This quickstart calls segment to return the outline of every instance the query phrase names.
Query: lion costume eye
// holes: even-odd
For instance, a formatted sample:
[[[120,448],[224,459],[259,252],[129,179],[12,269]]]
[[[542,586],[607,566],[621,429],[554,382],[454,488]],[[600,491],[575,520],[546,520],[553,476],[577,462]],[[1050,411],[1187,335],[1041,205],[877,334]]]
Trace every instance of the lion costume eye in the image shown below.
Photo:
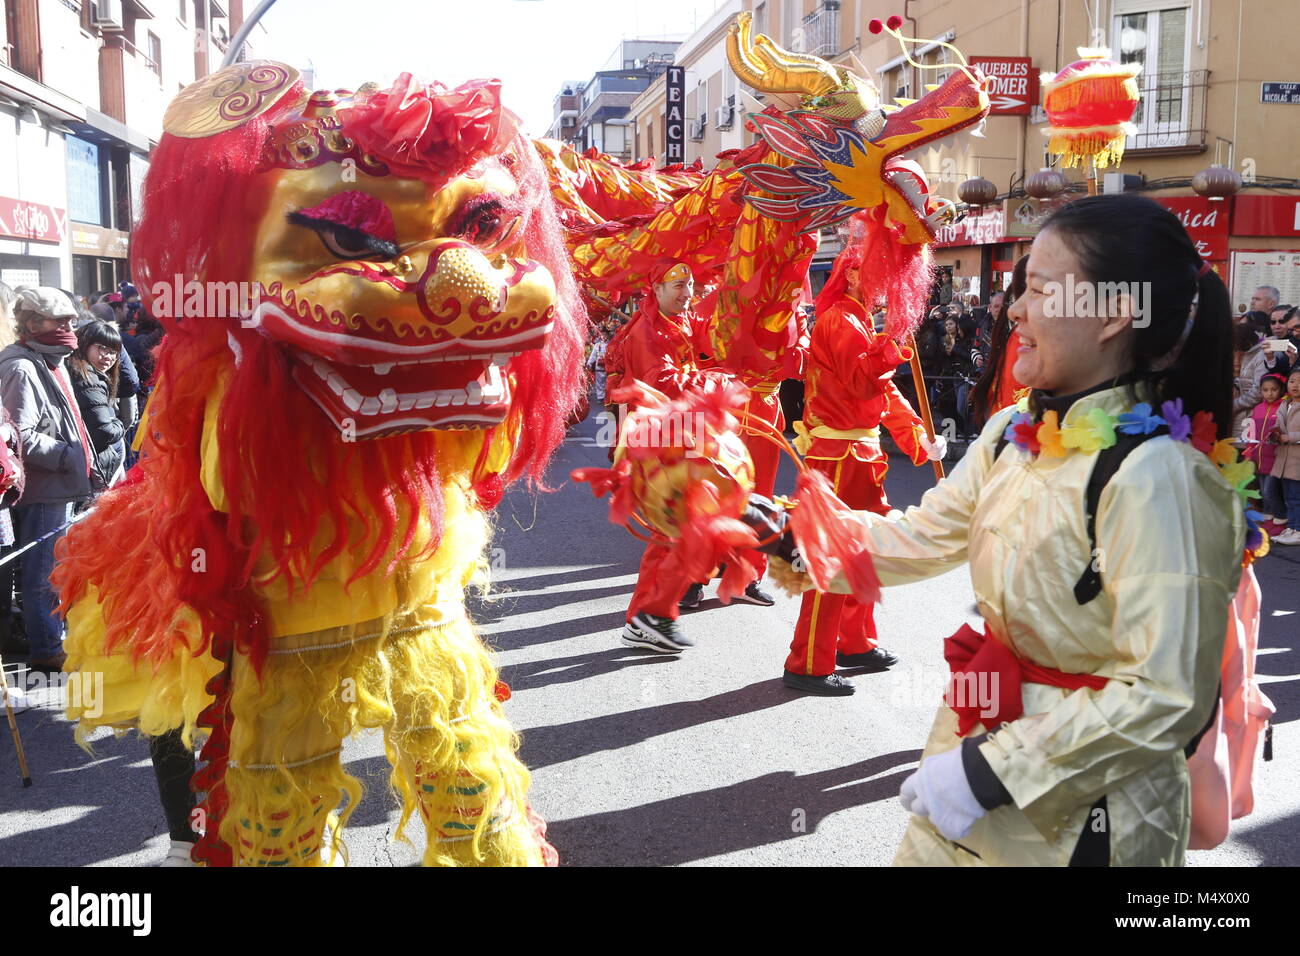
[[[518,203],[495,194],[485,193],[473,197],[464,206],[449,229],[450,234],[458,235],[480,247],[485,252],[495,251],[514,237],[519,220]]]
[[[362,230],[328,220],[315,218],[298,212],[288,214],[288,222],[316,232],[326,250],[336,258],[348,260],[359,259],[375,259],[387,261],[395,258],[402,252],[396,242],[380,238]]]

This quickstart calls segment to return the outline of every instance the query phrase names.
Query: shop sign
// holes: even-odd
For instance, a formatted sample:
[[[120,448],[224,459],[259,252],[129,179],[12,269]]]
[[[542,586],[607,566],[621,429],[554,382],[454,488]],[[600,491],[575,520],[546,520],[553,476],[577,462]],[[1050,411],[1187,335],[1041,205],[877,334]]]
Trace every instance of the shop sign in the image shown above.
[[[1176,196],[1172,197],[1153,197],[1156,202],[1173,212],[1182,223],[1203,259],[1215,261],[1227,260],[1228,254],[1230,201],[1215,201],[1199,196]]]
[[[1232,223],[1232,234],[1237,236],[1300,237],[1300,197],[1290,196],[1247,196],[1235,196]]]
[[[73,254],[94,255],[110,258],[125,259],[129,257],[129,233],[82,223],[73,223],[70,228]]]
[[[67,230],[67,220],[65,210],[43,204],[4,197],[0,197],[0,236],[40,242],[62,243]]]
[[[1007,199],[1004,206],[1005,234],[1008,238],[1030,238],[1036,235],[1044,222],[1053,212],[1067,201],[1062,195],[1048,199],[1037,199],[1029,197]]]
[[[1005,218],[1002,204],[983,208],[978,215],[969,214],[958,223],[944,225],[937,230],[935,246],[941,247],[994,244],[1003,241],[1005,234]]]
[[[969,59],[969,63],[980,68],[991,80],[989,92],[990,106],[990,115],[1029,115],[1032,106],[1037,105],[1039,97],[1038,74],[1033,68],[1031,57],[990,57],[974,56]]]

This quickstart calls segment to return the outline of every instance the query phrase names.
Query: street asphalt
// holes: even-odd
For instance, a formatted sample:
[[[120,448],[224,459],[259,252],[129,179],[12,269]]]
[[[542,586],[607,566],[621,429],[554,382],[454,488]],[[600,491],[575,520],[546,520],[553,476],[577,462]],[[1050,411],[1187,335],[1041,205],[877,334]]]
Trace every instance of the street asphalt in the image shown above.
[[[553,492],[512,491],[496,512],[494,591],[472,608],[514,694],[505,709],[522,735],[521,756],[533,772],[531,799],[565,865],[888,865],[908,819],[896,798],[901,782],[914,769],[945,684],[942,639],[975,616],[968,572],[963,568],[928,581],[887,590],[876,615],[883,646],[902,659],[891,672],[852,677],[858,692],[850,698],[806,698],[783,688],[780,678],[799,602],[778,593],[776,607],[719,604],[710,585],[703,606],[682,619],[699,645],[676,657],[625,648],[618,639],[642,548],[626,531],[608,523],[606,503],[567,479],[571,468],[605,464],[606,450],[595,445],[596,421],[590,418],[575,428],[550,469]],[[96,736],[93,756],[79,749],[48,692],[32,687],[31,705],[17,716],[35,785],[23,789],[9,733],[0,728],[0,865],[152,865],[165,855],[167,840],[146,748],[139,737]],[[1229,840],[1214,850],[1189,853],[1191,866],[1297,865],[1300,861],[1300,746],[1295,736],[1300,706],[1300,548],[1280,548],[1257,564],[1264,600],[1259,673],[1275,706],[1275,760],[1257,768],[1255,812],[1234,824]],[[419,861],[418,849],[392,838],[398,810],[385,785],[388,768],[379,739],[370,733],[347,743],[344,764],[367,787],[347,834],[351,865],[409,865]],[[935,479],[896,455],[885,487],[895,507],[915,504]],[[777,490],[791,491],[794,475],[786,463]]]

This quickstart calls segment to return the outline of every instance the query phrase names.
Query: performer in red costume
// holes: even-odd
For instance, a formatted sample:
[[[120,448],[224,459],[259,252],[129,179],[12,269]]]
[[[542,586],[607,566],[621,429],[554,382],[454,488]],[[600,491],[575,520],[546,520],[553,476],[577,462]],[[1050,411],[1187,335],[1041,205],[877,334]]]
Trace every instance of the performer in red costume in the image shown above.
[[[732,377],[713,367],[707,321],[690,308],[694,293],[694,278],[688,265],[679,262],[663,264],[651,274],[652,286],[626,330],[622,345],[623,385],[637,379],[674,399],[711,381],[722,382]],[[666,549],[653,539],[647,546],[640,567],[637,585],[628,609],[622,640],[626,644],[665,653],[676,653],[696,643],[679,627],[679,599],[693,582],[682,579],[679,587],[655,586],[665,572]],[[650,595],[652,590],[669,596],[658,600]]]
[[[795,309],[789,329],[782,331],[795,343],[778,350],[784,364],[761,373],[740,374],[741,381],[751,389],[751,397],[741,422],[741,434],[754,464],[756,478],[755,493],[770,499],[773,495],[781,456],[781,448],[763,435],[782,434],[786,426],[779,395],[780,383],[787,378],[802,379],[809,349],[809,339],[801,309]],[[737,599],[762,606],[773,606],[776,600],[758,584],[767,572],[767,554],[754,550],[744,552],[747,563],[753,568],[755,579]],[[704,584],[696,582],[691,585],[680,603],[681,610],[690,610],[699,606],[703,598]]]
[[[941,435],[930,442],[919,418],[891,379],[897,366],[910,360],[910,351],[874,328],[870,311],[856,298],[863,247],[854,243],[841,254],[818,300],[806,381],[805,420],[795,425],[799,435],[796,445],[809,465],[827,475],[837,496],[851,508],[885,514],[890,510],[883,486],[889,463],[879,444],[879,425],[884,424],[899,447],[918,465],[943,456],[945,441]],[[854,694],[854,686],[834,672],[837,666],[881,672],[898,660],[878,646],[872,604],[858,602],[852,596],[806,591],[782,682],[789,688],[816,695],[841,696]]]

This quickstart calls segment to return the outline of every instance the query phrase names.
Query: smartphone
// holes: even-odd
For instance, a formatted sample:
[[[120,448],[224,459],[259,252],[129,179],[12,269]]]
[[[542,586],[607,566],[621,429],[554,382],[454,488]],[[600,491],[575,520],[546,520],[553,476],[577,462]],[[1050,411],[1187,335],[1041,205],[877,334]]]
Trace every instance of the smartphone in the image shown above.
[[[1275,352],[1279,352],[1286,351],[1291,345],[1290,339],[1270,339],[1266,341],[1267,350]]]

